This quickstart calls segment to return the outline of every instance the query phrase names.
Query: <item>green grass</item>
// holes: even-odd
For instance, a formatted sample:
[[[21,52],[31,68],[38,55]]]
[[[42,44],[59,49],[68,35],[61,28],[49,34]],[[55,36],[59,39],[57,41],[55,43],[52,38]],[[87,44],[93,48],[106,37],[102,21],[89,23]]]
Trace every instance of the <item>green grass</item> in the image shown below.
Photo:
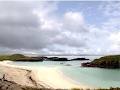
[[[110,56],[105,56],[98,59],[96,59],[90,63],[97,65],[98,67],[109,68],[120,68],[120,55],[108,55]]]
[[[104,61],[104,60],[111,61],[120,61],[120,55],[108,55],[110,56],[105,56],[98,59],[96,59],[92,62]]]
[[[0,55],[0,61],[9,60],[16,60],[24,58],[25,58],[27,57],[21,54],[14,54],[12,55]]]

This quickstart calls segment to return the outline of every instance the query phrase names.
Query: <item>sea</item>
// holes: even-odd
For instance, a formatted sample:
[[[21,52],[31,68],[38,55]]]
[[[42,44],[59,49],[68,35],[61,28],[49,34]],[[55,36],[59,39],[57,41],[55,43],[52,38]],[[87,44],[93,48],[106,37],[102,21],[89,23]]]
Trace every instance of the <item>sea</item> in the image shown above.
[[[82,57],[90,59],[91,60],[83,61],[51,61],[35,62],[12,62],[12,64],[23,66],[26,66],[34,68],[47,67],[57,67],[64,75],[81,84],[84,85],[90,86],[96,88],[105,88],[116,87],[120,87],[120,69],[111,69],[97,68],[93,67],[95,68],[87,67],[81,67],[81,63],[85,62],[89,62],[97,58],[103,57],[101,56],[47,56],[50,57],[64,57],[69,59],[78,58]]]

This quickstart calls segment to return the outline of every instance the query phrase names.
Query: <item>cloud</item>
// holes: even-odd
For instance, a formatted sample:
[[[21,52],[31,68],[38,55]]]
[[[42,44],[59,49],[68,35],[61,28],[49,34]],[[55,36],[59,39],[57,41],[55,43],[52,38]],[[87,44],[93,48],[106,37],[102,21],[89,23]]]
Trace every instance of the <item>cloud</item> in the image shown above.
[[[119,52],[119,50],[120,42],[118,38],[120,37],[119,31],[120,29],[119,24],[120,26],[119,20],[120,20],[118,12],[117,14],[117,18],[110,15],[108,20],[102,22],[99,26],[91,24],[86,22],[85,14],[81,11],[68,11],[64,12],[61,16],[57,16],[58,11],[60,11],[58,6],[58,2],[45,2],[35,1],[27,2],[23,1],[17,2],[18,1],[13,1],[9,2],[7,1],[5,2],[1,2],[0,5],[0,47],[1,53],[11,52],[12,53],[16,52],[19,53],[32,53],[37,54],[35,53],[44,54],[53,54],[51,53],[57,54],[55,53],[62,54],[77,54],[81,53],[94,54],[103,54],[110,53]],[[108,11],[108,6],[105,6],[103,13],[107,12],[110,10],[111,6],[109,6],[109,10]],[[105,14],[106,16],[109,14]],[[118,6],[120,5],[115,5]]]
[[[85,29],[85,27],[84,18],[82,14],[79,12],[72,12],[70,11],[65,13],[62,21],[61,32],[57,35],[56,36],[53,40],[53,42],[57,43],[58,44],[67,45],[73,47],[86,47],[86,41],[87,39],[85,34],[89,32]]]
[[[53,32],[48,33],[47,31],[42,30],[42,27],[44,27],[46,23],[44,22],[47,21],[47,16],[45,17],[40,17],[34,13],[34,10],[38,10],[39,13],[39,11],[45,15],[45,14],[49,14],[52,10],[50,8],[45,10],[45,9],[43,10],[44,7],[48,5],[49,7],[49,4],[41,2],[40,1],[38,5],[37,2],[32,2],[34,3],[28,2],[2,2],[0,6],[0,11],[2,14],[0,16],[0,46],[13,49],[40,49],[44,47],[51,42],[50,41],[49,35],[53,35],[57,33],[51,33]],[[39,21],[43,19],[46,19],[43,21]],[[39,6],[40,4],[40,8]],[[48,39],[49,37],[49,41]],[[38,6],[35,6],[36,5]]]
[[[66,12],[64,16],[65,20],[65,23],[71,25],[76,25],[77,27],[84,24],[85,21],[84,20],[83,14],[79,12],[74,12],[68,11],[70,12]]]
[[[110,2],[105,2],[104,4],[100,6],[100,9],[104,11],[103,13],[107,16],[118,17],[120,16],[120,2],[118,1],[108,1]]]
[[[37,2],[32,2],[34,3],[28,2],[2,2],[0,6],[0,12],[2,13],[0,16],[0,44],[1,48],[7,48],[11,50],[12,51],[24,51],[24,53],[26,49],[26,52],[30,50],[32,51],[37,50],[40,52],[45,51],[49,51],[53,52],[55,51],[54,49],[56,46],[56,52],[59,51],[62,53],[63,53],[72,49],[70,48],[76,48],[76,46],[82,48],[80,47],[85,47],[85,43],[82,39],[86,38],[81,36],[84,31],[84,19],[83,15],[79,12],[66,12],[63,17],[62,20],[57,19],[54,14],[57,8],[56,5],[56,3],[40,2],[39,3],[41,4],[37,4]],[[75,29],[78,32],[74,32]],[[50,46],[53,48],[48,48]],[[67,47],[68,45],[69,49]],[[79,32],[81,33],[76,33]],[[58,45],[58,50],[57,48]],[[76,36],[77,34],[77,38]]]
[[[64,28],[67,30],[75,32],[86,32],[85,23],[84,16],[82,12],[76,12],[68,11],[70,12],[66,12],[64,15]]]

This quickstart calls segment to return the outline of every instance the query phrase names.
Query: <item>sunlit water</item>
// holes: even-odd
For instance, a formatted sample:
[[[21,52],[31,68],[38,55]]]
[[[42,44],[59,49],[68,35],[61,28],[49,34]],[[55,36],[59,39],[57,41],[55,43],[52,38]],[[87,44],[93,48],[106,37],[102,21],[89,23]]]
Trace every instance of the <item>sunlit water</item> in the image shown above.
[[[13,62],[12,64],[20,65],[25,66],[27,66],[35,68],[40,68],[41,66],[44,67],[42,66],[47,67],[45,66],[50,67],[56,67],[61,71],[68,77],[69,77],[78,82],[81,84],[97,88],[101,88],[99,87],[103,88],[116,87],[120,87],[120,69],[111,69],[95,68],[89,68],[81,67],[81,63],[84,62],[89,62],[87,61],[67,61],[61,62],[55,61],[57,62],[53,61],[45,61],[41,62]],[[94,56],[90,56],[87,58],[90,58],[92,60],[95,58],[99,58]],[[72,58],[76,58],[74,57],[68,57],[69,59]],[[72,65],[70,66],[67,65]]]

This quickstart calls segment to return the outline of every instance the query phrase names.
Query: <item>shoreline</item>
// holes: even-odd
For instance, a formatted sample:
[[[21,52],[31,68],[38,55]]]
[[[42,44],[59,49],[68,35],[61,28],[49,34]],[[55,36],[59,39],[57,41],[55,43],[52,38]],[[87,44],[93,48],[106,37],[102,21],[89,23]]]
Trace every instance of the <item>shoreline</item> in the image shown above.
[[[78,88],[84,88],[82,89],[91,88],[83,85],[81,85],[75,81],[68,77],[63,74],[65,73],[63,73],[56,68],[50,68],[44,67],[39,70],[34,71],[33,73],[36,75],[37,75],[37,80],[35,81],[39,82],[39,80],[46,83],[48,85],[52,87],[54,87],[54,89],[59,89],[57,88],[61,89],[65,89]]]
[[[62,89],[66,89],[77,88],[81,88],[85,89],[88,88],[92,88],[84,85],[79,84],[75,81],[68,77],[64,75],[65,74],[58,69],[59,68],[53,67],[42,67],[38,69],[33,69],[29,67],[25,66],[21,66],[11,65],[8,63],[10,61],[3,61],[5,62],[0,62],[0,67],[1,65],[9,68],[9,67],[11,68],[24,70],[29,71],[29,74],[32,81],[34,81],[34,84],[35,82],[37,87],[42,86],[48,88],[50,88],[59,89],[57,88]]]

